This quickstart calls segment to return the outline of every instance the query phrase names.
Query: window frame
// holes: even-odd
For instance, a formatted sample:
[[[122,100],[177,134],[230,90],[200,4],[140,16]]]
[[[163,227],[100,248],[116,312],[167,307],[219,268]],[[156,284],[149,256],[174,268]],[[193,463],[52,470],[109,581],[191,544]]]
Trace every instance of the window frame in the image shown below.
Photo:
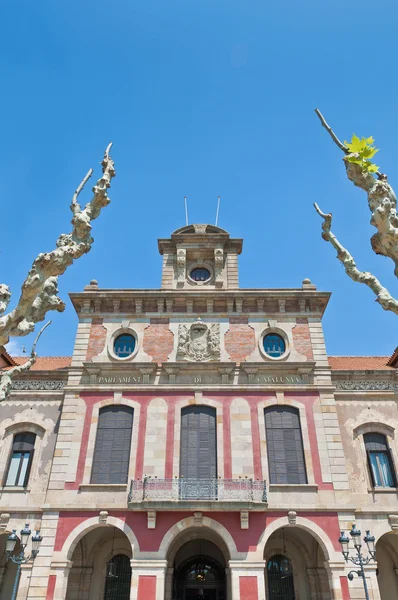
[[[286,331],[285,331],[279,327],[274,326],[272,327],[268,327],[262,331],[259,337],[258,343],[258,347],[262,358],[268,361],[272,361],[276,362],[281,361],[285,361],[289,356],[291,352],[292,347],[289,341],[289,337]],[[264,348],[264,338],[268,335],[272,335],[272,334],[280,336],[283,340],[285,345],[285,350],[283,354],[279,356],[272,356],[267,353]]]
[[[117,327],[112,333],[109,338],[107,345],[108,356],[116,362],[125,362],[132,361],[136,356],[139,350],[139,338],[136,331],[132,327],[128,326],[123,326],[121,327]],[[132,335],[135,339],[135,345],[133,353],[125,357],[120,357],[114,352],[114,348],[115,340],[122,335]]]
[[[95,436],[95,441],[91,463],[90,478],[90,484],[99,486],[104,485],[127,485],[129,481],[131,454],[132,443],[134,427],[135,415],[134,407],[123,404],[111,404],[106,406],[101,407],[98,412],[98,418]],[[113,409],[118,409],[122,412],[123,408],[125,413],[130,413],[132,420],[130,431],[128,458],[128,462],[126,472],[126,481],[112,482],[108,481],[108,482],[93,481],[94,472],[93,472],[96,461],[96,454],[98,446],[99,436],[99,430],[108,429],[107,427],[100,427],[101,410],[104,414],[106,410],[108,413]],[[109,429],[113,431],[118,430],[128,430],[128,427],[121,428],[113,427]],[[111,455],[112,457],[113,448],[111,449]],[[109,464],[110,465],[112,461],[110,459]]]
[[[264,407],[263,409],[267,459],[268,469],[268,477],[269,485],[275,485],[279,486],[290,485],[309,485],[308,468],[306,462],[306,456],[304,444],[300,410],[295,406],[284,404],[272,404],[274,405]],[[275,469],[271,470],[271,463],[270,456],[271,442],[269,432],[276,430],[267,426],[266,413],[277,412],[286,412],[291,414],[295,414],[298,420],[298,427],[281,427],[276,429],[283,431],[298,431],[300,435],[299,443],[293,436],[292,440],[297,449],[297,442],[300,445],[302,461],[297,460],[297,467],[302,463],[304,471],[301,474],[299,468],[297,470],[298,479],[304,479],[301,481],[289,481],[289,475],[287,466],[286,455],[289,450],[286,449],[286,440],[283,438],[283,447],[284,463],[286,467],[286,481],[271,481],[272,478],[278,479],[277,466],[282,462],[275,459],[276,452],[275,448],[275,444],[278,440],[272,440],[272,446],[274,455]]]
[[[362,433],[366,454],[368,467],[368,471],[373,489],[392,489],[397,487],[397,478],[395,466],[391,448],[386,434],[378,431],[370,431]],[[366,436],[370,435],[375,434],[384,437],[385,450],[370,450],[367,445]],[[385,479],[378,455],[380,454],[386,456],[389,469],[389,474],[393,485],[383,484],[379,484],[375,481],[377,477],[381,481],[385,481]],[[372,455],[376,455],[377,473],[375,473],[374,467],[372,461]],[[373,442],[369,442],[370,445]]]
[[[23,489],[27,488],[32,469],[33,459],[35,452],[35,448],[37,441],[37,434],[30,431],[19,431],[13,433],[11,445],[7,462],[7,466],[4,472],[2,485],[5,489],[12,488],[19,488]],[[34,438],[31,450],[18,450],[14,449],[14,444],[19,443],[15,441],[16,437],[28,434],[34,436]],[[16,474],[14,479],[14,483],[7,483],[9,476],[14,454],[21,454],[18,465]],[[18,483],[23,465],[23,455],[28,453],[29,455],[25,474],[22,485]]]

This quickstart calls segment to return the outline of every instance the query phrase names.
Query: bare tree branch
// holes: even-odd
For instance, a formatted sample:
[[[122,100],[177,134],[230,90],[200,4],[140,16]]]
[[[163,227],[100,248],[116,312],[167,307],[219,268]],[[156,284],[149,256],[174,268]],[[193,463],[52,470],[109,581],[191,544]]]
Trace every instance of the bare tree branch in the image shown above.
[[[329,134],[332,138],[335,143],[345,154],[349,154],[348,148],[341,142],[332,129],[327,123],[321,112],[316,107],[315,112],[319,118],[323,127],[327,130]]]
[[[32,347],[30,358],[26,362],[21,365],[16,366],[6,371],[0,371],[0,401],[4,400],[9,394],[11,390],[12,386],[12,381],[16,375],[18,375],[30,369],[36,361],[37,357],[36,351],[36,347],[41,335],[44,331],[51,323],[51,320],[42,327],[35,340]]]
[[[74,260],[90,251],[93,241],[91,234],[91,222],[98,217],[102,209],[109,204],[110,200],[107,194],[112,179],[115,175],[114,162],[109,154],[112,143],[106,149],[102,163],[102,175],[93,188],[93,197],[83,210],[77,200],[79,195],[92,173],[91,169],[84,178],[73,195],[71,209],[73,215],[72,222],[73,227],[71,233],[60,235],[56,242],[56,248],[50,252],[38,254],[22,286],[21,293],[17,306],[7,314],[4,313],[10,301],[11,294],[9,288],[4,284],[0,284],[0,346],[6,344],[11,336],[24,336],[33,331],[36,323],[44,320],[46,313],[51,310],[61,312],[66,308],[62,300],[58,298],[58,276],[64,273]]]
[[[377,298],[376,301],[379,302],[384,309],[398,314],[398,300],[393,298],[390,294],[387,289],[383,287],[377,278],[369,272],[361,272],[357,267],[354,259],[350,253],[343,247],[331,230],[332,218],[332,213],[326,214],[321,211],[317,203],[313,203],[317,212],[324,220],[322,227],[323,231],[322,235],[323,239],[331,243],[337,252],[337,258],[343,265],[347,274],[353,281],[367,285],[375,294]]]
[[[394,274],[398,278],[398,221],[396,196],[393,189],[387,181],[387,176],[379,172],[376,173],[377,178],[359,164],[351,162],[350,158],[357,158],[358,154],[350,153],[348,149],[337,137],[319,110],[314,109],[323,127],[327,130],[334,142],[345,154],[343,159],[348,179],[366,192],[368,197],[368,205],[371,212],[370,224],[378,230],[371,238],[371,245],[374,253],[390,258],[395,264]],[[386,310],[394,311],[394,300],[386,289],[382,287],[379,281],[371,274],[358,271],[350,254],[339,243],[335,237],[330,231],[331,215],[324,215],[315,204],[316,211],[325,219],[323,227],[324,232],[322,235],[324,239],[331,242],[338,251],[338,257],[346,267],[350,264],[346,261],[352,260],[353,268],[350,273],[346,270],[350,277],[356,281],[360,281],[371,287],[378,297],[378,300]],[[329,221],[329,230],[325,230],[325,226]],[[343,252],[344,259],[340,257],[339,252]],[[384,298],[384,305],[380,299]],[[389,300],[393,300],[392,305]]]

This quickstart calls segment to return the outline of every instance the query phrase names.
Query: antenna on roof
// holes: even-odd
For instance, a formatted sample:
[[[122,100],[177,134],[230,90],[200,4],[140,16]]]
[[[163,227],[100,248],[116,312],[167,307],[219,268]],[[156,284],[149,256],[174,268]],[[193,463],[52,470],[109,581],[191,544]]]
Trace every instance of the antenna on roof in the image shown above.
[[[218,224],[218,221],[220,205],[221,196],[218,196],[217,207],[216,213],[215,226],[219,225]]]
[[[187,198],[185,195],[184,197],[185,211],[186,224],[188,227],[188,213]]]

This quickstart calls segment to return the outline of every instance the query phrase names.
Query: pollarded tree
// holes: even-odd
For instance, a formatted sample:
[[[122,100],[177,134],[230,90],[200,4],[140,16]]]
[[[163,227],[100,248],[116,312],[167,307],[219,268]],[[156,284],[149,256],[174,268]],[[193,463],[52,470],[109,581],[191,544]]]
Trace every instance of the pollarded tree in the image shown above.
[[[351,141],[342,143],[331,128],[326,122],[320,111],[316,108],[315,112],[335,143],[344,153],[343,159],[348,178],[357,186],[363,189],[367,194],[371,218],[370,223],[378,230],[371,238],[372,248],[376,254],[390,258],[395,264],[394,274],[398,278],[398,222],[396,197],[394,191],[388,182],[386,175],[379,172],[379,168],[371,160],[378,150],[374,146],[373,137],[360,139],[354,135]],[[375,293],[376,299],[385,310],[398,314],[398,302],[372,273],[359,270],[353,257],[350,253],[339,241],[331,230],[332,220],[332,213],[326,214],[321,211],[318,205],[314,203],[315,209],[324,220],[322,227],[323,231],[322,236],[324,240],[330,242],[337,252],[337,258],[343,265],[347,274],[353,281],[365,284]]]
[[[90,251],[93,241],[91,234],[92,227],[91,222],[99,216],[102,209],[110,203],[107,191],[115,174],[114,163],[109,153],[112,144],[108,144],[102,163],[102,174],[93,188],[93,197],[83,210],[77,200],[80,193],[93,173],[93,169],[90,169],[72,196],[71,210],[73,215],[72,222],[72,231],[68,234],[61,234],[56,242],[56,248],[50,252],[40,253],[35,260],[23,284],[18,302],[14,309],[7,313],[5,312],[11,299],[11,293],[8,286],[0,283],[0,346],[6,345],[11,337],[25,336],[34,331],[36,324],[44,320],[47,313],[54,310],[63,313],[66,304],[58,297],[58,279],[75,260]],[[39,336],[45,328],[43,326],[33,345],[30,358],[22,365],[16,366],[6,371],[0,372],[0,401],[10,393],[13,377],[22,372],[29,370],[36,360],[36,346]]]

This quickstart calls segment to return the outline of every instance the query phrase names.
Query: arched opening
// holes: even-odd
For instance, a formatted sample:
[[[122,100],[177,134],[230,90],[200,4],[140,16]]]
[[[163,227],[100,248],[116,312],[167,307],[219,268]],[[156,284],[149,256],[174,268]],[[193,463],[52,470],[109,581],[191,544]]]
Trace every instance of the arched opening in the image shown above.
[[[132,551],[130,542],[124,532],[117,528],[109,525],[96,527],[85,534],[76,545],[71,558],[73,564],[69,574],[66,600],[129,600],[130,596],[131,576],[131,563]]]
[[[223,555],[219,548],[211,541],[200,539],[196,539],[184,544],[177,553],[174,562],[174,598],[177,600],[226,600],[225,572],[225,564]]]
[[[265,586],[268,592],[267,600],[295,600],[303,598],[310,600],[331,600],[331,594],[328,573],[324,565],[325,561],[325,555],[320,545],[313,535],[302,528],[289,526],[280,528],[273,533],[268,540],[265,547],[264,557],[266,565],[265,570]]]
[[[227,567],[230,556],[226,543],[217,532],[207,527],[189,527],[178,535],[171,543],[167,553],[168,567],[168,577],[166,581],[166,587],[165,600],[228,600],[229,580],[229,571]]]
[[[0,535],[0,598],[11,598],[17,570],[17,565],[10,560],[7,561],[5,552],[7,536],[12,532],[6,532]],[[20,543],[18,541],[15,547],[14,554],[19,554],[20,550]]]
[[[390,600],[393,598],[398,598],[398,535],[392,531],[380,537],[376,545],[376,550],[377,570],[379,591],[381,600]]]
[[[275,600],[295,600],[293,573],[292,564],[289,558],[280,554],[275,554],[268,560],[266,565],[268,581],[268,589],[269,597]]]

